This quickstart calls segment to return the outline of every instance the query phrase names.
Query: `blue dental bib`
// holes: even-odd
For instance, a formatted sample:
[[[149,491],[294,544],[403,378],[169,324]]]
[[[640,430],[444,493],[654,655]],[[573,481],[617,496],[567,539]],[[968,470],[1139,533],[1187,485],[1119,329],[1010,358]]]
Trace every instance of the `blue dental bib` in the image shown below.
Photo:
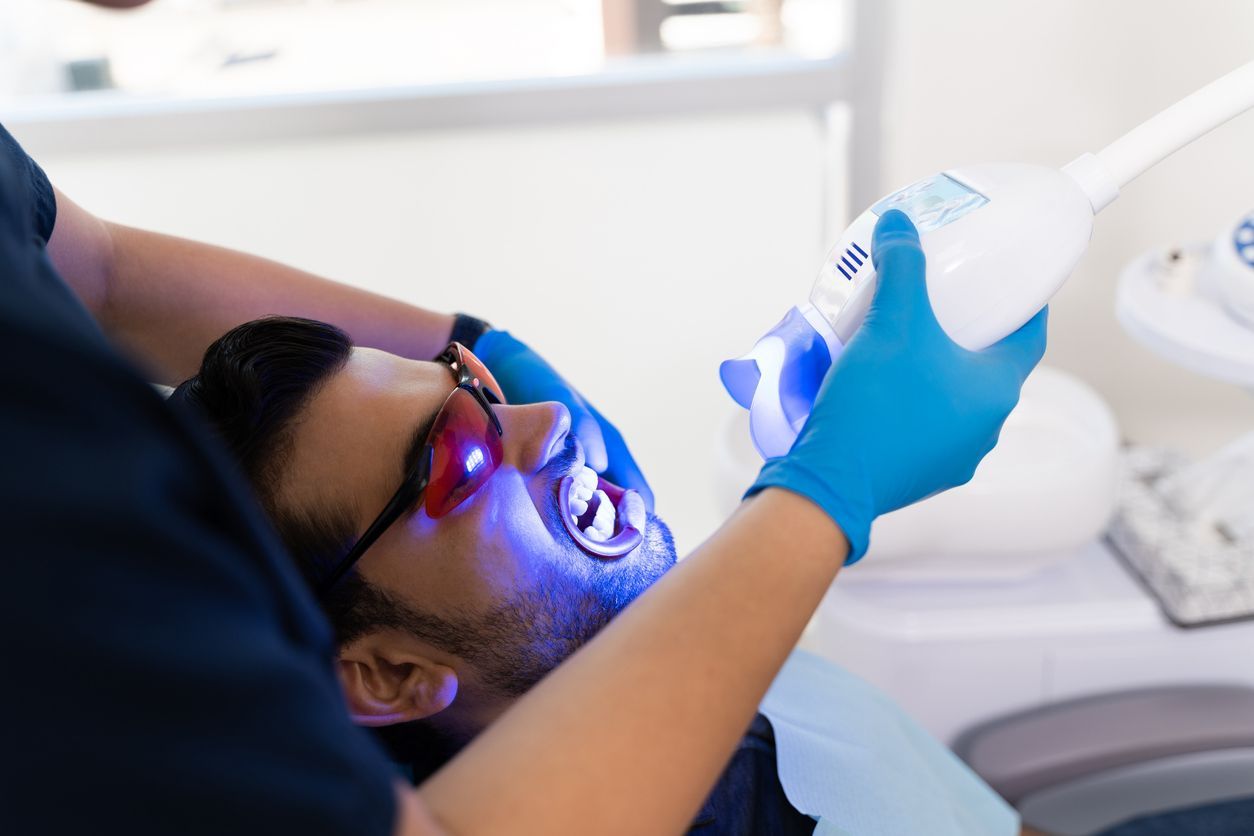
[[[778,774],[788,800],[797,810],[818,820],[816,836],[1018,836],[1019,815],[947,748],[925,731],[886,696],[840,667],[800,650],[791,656],[765,697],[760,709],[774,727]]]

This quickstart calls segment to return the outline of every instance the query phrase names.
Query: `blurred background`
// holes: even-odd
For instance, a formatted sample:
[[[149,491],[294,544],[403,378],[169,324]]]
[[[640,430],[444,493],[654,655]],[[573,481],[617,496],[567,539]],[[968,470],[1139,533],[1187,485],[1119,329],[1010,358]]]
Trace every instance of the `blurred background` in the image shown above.
[[[1085,150],[1094,150],[1195,88],[1254,57],[1254,4],[1237,0],[1182,3],[1138,0],[742,0],[159,0],[138,12],[110,13],[63,0],[5,0],[0,5],[0,117],[64,192],[108,219],[248,250],[429,307],[472,312],[525,338],[569,376],[627,436],[684,551],[696,546],[726,513],[718,499],[723,431],[735,410],[716,377],[718,361],[741,353],[791,305],[804,301],[823,254],[847,221],[881,194],[937,170],[967,163],[1015,160],[1061,166]],[[1208,239],[1254,206],[1254,118],[1247,116],[1183,151],[1136,182],[1098,219],[1092,248],[1053,305],[1048,361],[1090,382],[1112,404],[1125,438],[1202,455],[1254,424],[1254,399],[1236,388],[1190,374],[1136,345],[1114,321],[1114,286],[1122,265],[1148,248]]]

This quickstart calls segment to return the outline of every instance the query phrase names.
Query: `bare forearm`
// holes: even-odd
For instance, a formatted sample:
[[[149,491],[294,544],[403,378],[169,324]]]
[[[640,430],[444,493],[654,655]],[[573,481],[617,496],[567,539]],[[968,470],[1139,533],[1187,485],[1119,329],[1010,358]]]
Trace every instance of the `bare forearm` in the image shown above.
[[[58,219],[49,248],[54,264],[113,339],[141,359],[162,382],[174,384],[196,372],[206,347],[229,329],[245,321],[272,314],[301,316],[331,322],[347,331],[356,343],[419,359],[431,359],[446,345],[453,318],[328,280],[276,262],[232,250],[100,221],[58,192]]]
[[[724,527],[616,619],[602,634],[553,673],[418,791],[429,808],[451,833],[661,833],[682,831],[690,822],[749,723],[759,702],[848,553],[842,533],[820,509],[797,495],[772,488],[747,502]]]
[[[379,348],[404,356],[426,359],[436,356],[447,340],[452,318],[328,280],[262,258],[214,246],[130,228],[111,226],[114,253],[107,300],[99,318],[113,337],[152,364],[158,372],[174,383],[195,373],[207,345],[237,324],[262,316],[277,314],[292,315],[332,322],[347,331],[358,344]]]

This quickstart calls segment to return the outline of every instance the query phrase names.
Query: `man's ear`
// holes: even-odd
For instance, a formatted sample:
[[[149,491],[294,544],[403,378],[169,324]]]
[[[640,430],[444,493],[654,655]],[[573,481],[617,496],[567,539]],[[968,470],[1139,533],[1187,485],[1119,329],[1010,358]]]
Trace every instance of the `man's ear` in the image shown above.
[[[430,717],[448,707],[456,697],[458,686],[457,674],[451,667],[435,661],[410,638],[393,631],[381,631],[364,636],[340,649],[338,664],[340,678],[354,723],[365,726],[386,726]]]

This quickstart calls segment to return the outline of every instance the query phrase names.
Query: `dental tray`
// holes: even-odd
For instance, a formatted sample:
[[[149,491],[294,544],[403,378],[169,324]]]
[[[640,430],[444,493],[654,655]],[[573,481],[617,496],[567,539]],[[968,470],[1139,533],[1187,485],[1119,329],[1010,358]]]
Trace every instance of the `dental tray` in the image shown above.
[[[1231,531],[1181,514],[1169,501],[1161,484],[1188,464],[1184,457],[1155,448],[1132,448],[1124,453],[1125,474],[1119,506],[1106,535],[1111,546],[1156,598],[1167,618],[1179,626],[1190,627],[1254,617],[1254,539],[1237,535]]]

